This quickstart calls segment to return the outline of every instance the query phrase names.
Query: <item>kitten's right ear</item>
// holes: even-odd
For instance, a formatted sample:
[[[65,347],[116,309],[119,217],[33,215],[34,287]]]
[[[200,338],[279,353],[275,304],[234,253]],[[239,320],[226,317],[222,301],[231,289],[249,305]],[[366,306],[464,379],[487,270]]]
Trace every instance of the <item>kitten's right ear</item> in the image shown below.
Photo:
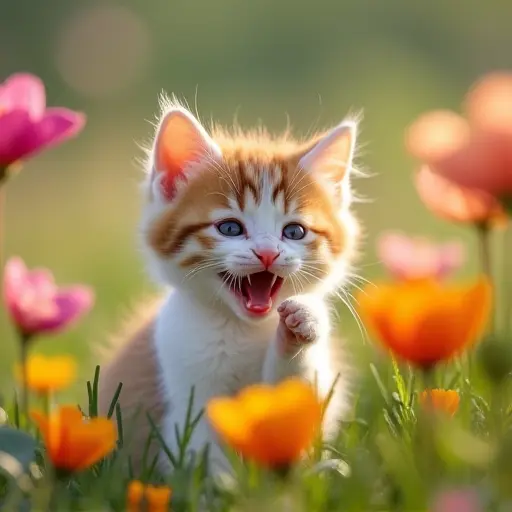
[[[171,200],[176,192],[176,180],[186,178],[186,170],[193,162],[199,162],[205,158],[221,156],[221,150],[194,116],[184,108],[174,106],[163,115],[158,128],[153,149],[153,167],[151,179],[152,188],[157,184],[160,192],[164,199]]]

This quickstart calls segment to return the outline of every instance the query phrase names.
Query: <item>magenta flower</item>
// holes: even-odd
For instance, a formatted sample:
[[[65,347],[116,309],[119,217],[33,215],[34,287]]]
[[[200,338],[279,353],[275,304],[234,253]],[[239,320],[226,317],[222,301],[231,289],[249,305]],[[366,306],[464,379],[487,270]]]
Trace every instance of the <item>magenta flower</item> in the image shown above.
[[[402,280],[413,280],[430,278],[441,279],[453,272],[463,264],[465,254],[462,245],[456,242],[452,242],[436,245],[421,237],[412,238],[400,233],[386,233],[379,238],[378,245],[378,255],[384,265],[393,277]]]
[[[55,284],[53,276],[50,271],[43,269],[28,270],[21,258],[13,257],[7,263],[4,270],[3,295],[6,306],[13,321],[24,336],[29,337],[33,335],[61,331],[76,321],[92,307],[94,300],[94,293],[88,286],[76,285],[60,288]]]
[[[45,88],[43,82],[36,76],[30,74],[18,73],[10,76],[0,87],[0,168],[5,168],[19,160],[25,159],[46,148],[56,145],[78,133],[85,124],[85,115],[65,108],[46,108]]]

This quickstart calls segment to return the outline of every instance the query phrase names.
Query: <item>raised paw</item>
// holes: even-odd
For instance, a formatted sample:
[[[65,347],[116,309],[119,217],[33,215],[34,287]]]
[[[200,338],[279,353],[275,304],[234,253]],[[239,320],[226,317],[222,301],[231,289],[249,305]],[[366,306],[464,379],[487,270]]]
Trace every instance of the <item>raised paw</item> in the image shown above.
[[[277,340],[278,346],[283,352],[288,354],[297,352],[302,347],[316,341],[319,330],[319,321],[317,316],[311,308],[304,304],[294,299],[288,299],[281,304],[277,310],[280,316],[280,321],[277,333]]]

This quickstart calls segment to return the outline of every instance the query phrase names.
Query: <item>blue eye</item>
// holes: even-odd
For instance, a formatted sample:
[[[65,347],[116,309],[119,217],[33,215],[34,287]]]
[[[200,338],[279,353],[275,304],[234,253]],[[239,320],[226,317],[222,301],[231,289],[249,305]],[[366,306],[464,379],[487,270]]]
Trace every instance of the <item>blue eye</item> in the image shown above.
[[[301,224],[295,223],[290,223],[283,228],[283,236],[291,240],[299,240],[303,239],[306,235],[306,230]]]
[[[234,237],[239,236],[244,233],[244,229],[243,225],[239,222],[234,220],[229,220],[218,223],[216,227],[221,234],[228,237]]]

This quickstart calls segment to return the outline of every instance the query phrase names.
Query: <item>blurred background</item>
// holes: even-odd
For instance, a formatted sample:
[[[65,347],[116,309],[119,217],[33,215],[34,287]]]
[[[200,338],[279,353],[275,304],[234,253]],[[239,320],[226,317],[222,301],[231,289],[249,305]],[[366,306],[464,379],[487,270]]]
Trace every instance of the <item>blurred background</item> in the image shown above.
[[[71,353],[80,357],[82,377],[89,377],[96,360],[89,352],[91,343],[104,341],[137,299],[153,289],[146,277],[136,244],[136,224],[139,207],[137,184],[141,176],[136,159],[142,155],[138,145],[152,133],[151,123],[158,109],[157,96],[163,90],[176,94],[198,109],[201,119],[231,123],[236,115],[240,125],[249,127],[260,120],[276,133],[286,127],[288,115],[297,135],[336,123],[350,111],[364,110],[361,139],[364,145],[360,163],[375,176],[355,182],[358,193],[372,202],[356,205],[367,234],[359,272],[370,280],[382,273],[375,254],[375,237],[384,230],[394,229],[431,236],[438,240],[462,238],[472,255],[477,248],[472,232],[434,218],[421,204],[412,185],[413,161],[403,151],[403,130],[421,112],[438,107],[458,110],[465,91],[476,78],[490,70],[512,67],[512,2],[505,0],[482,0],[413,2],[405,0],[273,0],[182,0],[64,1],[3,0],[0,21],[0,81],[17,70],[37,74],[46,82],[48,104],[84,111],[89,118],[84,132],[73,140],[30,161],[8,186],[6,211],[6,254],[22,256],[29,266],[47,266],[53,270],[59,283],[83,282],[94,286],[98,300],[92,313],[69,333],[39,341],[36,350],[43,353]],[[0,389],[8,390],[17,346],[4,312],[0,312]],[[356,344],[363,338],[343,307],[343,333]],[[462,273],[471,274],[477,266],[473,257]]]

